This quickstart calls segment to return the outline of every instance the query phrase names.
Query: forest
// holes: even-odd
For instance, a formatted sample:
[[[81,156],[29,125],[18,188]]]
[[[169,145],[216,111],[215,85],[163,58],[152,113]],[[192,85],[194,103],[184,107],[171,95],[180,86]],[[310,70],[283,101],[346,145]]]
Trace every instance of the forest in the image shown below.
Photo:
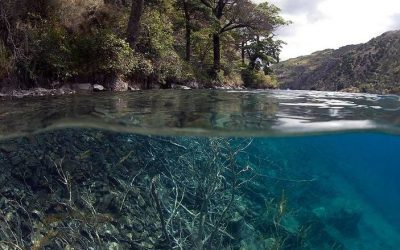
[[[280,14],[279,8],[267,2],[257,4],[249,0],[48,0],[1,0],[0,5],[0,88],[32,89],[37,87],[50,88],[58,88],[71,83],[81,83],[102,84],[106,89],[117,91],[132,89],[170,88],[175,85],[184,85],[192,88],[217,87],[277,88],[277,83],[270,66],[278,61],[283,42],[274,36],[274,32],[281,26],[290,24]]]

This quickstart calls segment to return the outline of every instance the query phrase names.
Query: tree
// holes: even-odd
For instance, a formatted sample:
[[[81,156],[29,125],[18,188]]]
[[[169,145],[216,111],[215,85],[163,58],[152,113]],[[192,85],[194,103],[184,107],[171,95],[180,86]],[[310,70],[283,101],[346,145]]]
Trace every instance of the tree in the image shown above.
[[[279,56],[283,42],[280,40],[275,40],[273,35],[266,37],[261,37],[256,35],[245,45],[243,49],[248,56],[249,62],[249,66],[248,64],[249,69],[254,70],[259,70],[262,68],[264,69],[264,73],[269,74],[270,65],[279,62]]]
[[[185,52],[185,57],[186,61],[190,61],[191,57],[191,33],[192,29],[191,24],[191,13],[190,5],[188,0],[182,0],[183,10],[184,10],[185,24],[185,37],[186,41]]]
[[[184,29],[185,51],[185,60],[189,62],[191,60],[193,52],[192,49],[193,44],[192,37],[193,33],[197,30],[201,29],[200,26],[207,26],[208,19],[209,15],[207,14],[207,10],[202,3],[198,0],[178,0],[176,8],[183,14],[182,16],[183,20],[179,22],[174,22],[179,31],[182,27]]]
[[[274,46],[273,32],[276,27],[286,22],[279,16],[279,9],[267,3],[257,5],[250,0],[104,0],[99,1],[39,0],[0,0],[0,35],[1,45],[0,56],[7,64],[7,74],[1,74],[0,85],[7,83],[8,79],[18,79],[18,86],[28,87],[37,86],[50,86],[53,82],[74,81],[97,81],[105,78],[106,72],[98,62],[99,56],[87,57],[88,49],[81,48],[91,47],[94,52],[101,50],[112,68],[120,68],[121,59],[132,52],[134,58],[122,68],[127,69],[117,74],[128,83],[139,83],[143,86],[163,85],[167,87],[174,83],[198,82],[204,86],[215,81],[223,61],[224,76],[240,85],[242,80],[239,75],[242,69],[239,60],[241,50],[243,63],[254,65],[258,58],[263,60],[277,58],[274,54],[279,54],[280,50],[270,51]],[[98,43],[101,37],[105,38],[104,43]],[[113,44],[105,40],[112,38]],[[91,70],[84,70],[83,64]],[[129,46],[119,46],[127,43]],[[109,54],[117,56],[111,58]]]
[[[212,11],[212,17],[214,20],[213,47],[213,59],[214,57],[213,67],[214,73],[218,73],[221,68],[221,34],[241,28],[246,28],[267,31],[272,31],[274,27],[273,26],[270,18],[267,12],[260,10],[257,5],[248,0],[220,0],[216,1],[210,0],[202,0],[200,1]]]
[[[285,20],[279,15],[281,9],[267,2],[265,2],[257,6],[258,11],[269,17],[269,23],[272,27],[272,31],[260,27],[248,27],[242,28],[238,31],[241,38],[240,44],[241,49],[242,63],[245,64],[245,57],[247,56],[249,63],[248,68],[251,70],[257,70],[264,69],[265,74],[270,74],[270,65],[279,62],[279,56],[284,42],[280,40],[276,40],[274,34],[271,32],[281,26],[290,24],[290,22]]]
[[[130,15],[128,24],[127,33],[127,40],[131,48],[134,49],[136,45],[137,40],[140,30],[140,23],[143,12],[144,6],[144,0],[133,0],[132,2]]]

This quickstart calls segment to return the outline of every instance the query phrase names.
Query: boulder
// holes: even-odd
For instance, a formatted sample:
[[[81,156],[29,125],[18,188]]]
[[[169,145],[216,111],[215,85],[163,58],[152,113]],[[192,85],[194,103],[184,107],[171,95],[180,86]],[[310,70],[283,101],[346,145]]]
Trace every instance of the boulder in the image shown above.
[[[97,92],[104,91],[105,90],[104,86],[103,86],[99,84],[94,84],[93,87],[93,91]]]
[[[129,86],[127,82],[122,79],[121,77],[115,76],[116,77],[112,77],[108,83],[108,89],[112,91],[122,92],[123,91],[128,91],[128,86]]]
[[[92,91],[93,89],[92,85],[89,83],[75,83],[77,84],[72,84],[71,86],[73,90],[78,91]]]
[[[186,83],[185,82],[185,86],[186,86],[192,89],[198,89],[204,87],[200,84],[198,83],[200,82],[195,81],[191,81]]]

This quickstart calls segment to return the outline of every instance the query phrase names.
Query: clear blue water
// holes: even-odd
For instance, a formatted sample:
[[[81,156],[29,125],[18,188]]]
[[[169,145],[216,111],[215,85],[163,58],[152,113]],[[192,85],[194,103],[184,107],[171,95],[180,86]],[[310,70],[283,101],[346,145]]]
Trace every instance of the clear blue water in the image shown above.
[[[82,249],[93,246],[97,249],[337,249],[400,249],[400,129],[400,97],[323,92],[283,91],[262,92],[190,91],[150,91],[125,94],[112,94],[0,101],[0,249],[61,249],[67,247]]]
[[[329,231],[331,235],[337,235],[336,229],[340,232],[337,237],[341,239],[347,249],[397,249],[400,245],[400,216],[398,212],[400,207],[400,181],[400,160],[398,156],[400,147],[400,138],[396,136],[376,133],[350,133],[341,134],[305,137],[277,138],[259,138],[255,142],[257,153],[268,157],[278,166],[285,166],[278,175],[273,171],[274,176],[284,179],[314,180],[313,182],[299,183],[282,181],[282,186],[287,189],[287,193],[294,196],[292,202],[288,201],[294,209],[303,209],[329,216],[328,213],[336,213],[341,209],[359,213],[361,218],[356,226],[358,231],[357,237],[341,232],[340,227],[330,228],[329,223],[325,229]],[[265,170],[268,176],[268,166]]]

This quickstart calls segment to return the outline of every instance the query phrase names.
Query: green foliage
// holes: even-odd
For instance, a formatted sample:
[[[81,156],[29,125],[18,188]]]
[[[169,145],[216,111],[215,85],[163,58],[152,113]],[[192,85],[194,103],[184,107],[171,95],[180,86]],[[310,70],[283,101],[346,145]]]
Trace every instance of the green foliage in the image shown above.
[[[178,56],[176,52],[172,51],[169,52],[171,53],[165,53],[161,56],[156,65],[156,73],[159,77],[161,81],[161,83],[165,83],[165,81],[178,81],[182,78],[183,70],[183,63],[182,59]]]
[[[211,35],[213,30],[210,28],[205,28],[194,32],[192,35],[193,46],[192,47],[193,53],[197,60],[201,62],[201,64],[206,65],[211,65],[212,63],[212,44],[210,38]]]
[[[153,9],[147,9],[142,18],[142,22],[145,24],[142,28],[142,35],[138,46],[140,51],[146,54],[156,58],[163,55],[173,48],[174,39],[172,35],[173,32],[171,23],[169,22],[168,18],[165,14]]]
[[[275,77],[270,75],[266,75],[263,71],[254,70],[246,68],[242,70],[242,79],[244,83],[245,86],[251,88],[276,88],[279,86]]]
[[[268,16],[270,24],[275,27],[279,27],[278,26],[291,24],[293,22],[285,20],[282,16],[280,16],[281,9],[278,7],[274,5],[267,2],[266,2],[259,4],[257,7],[257,9],[265,15]]]
[[[258,37],[249,41],[245,48],[246,52],[249,56],[249,68],[254,69],[260,70],[263,66],[267,71],[271,64],[279,63],[279,54],[280,54],[283,42],[280,40],[274,40],[272,36],[262,38]],[[260,60],[258,64],[257,60]]]
[[[132,83],[144,83],[150,87],[154,84],[164,84],[168,86],[173,83],[197,82],[201,85],[211,86],[217,84],[236,86],[241,83],[242,65],[239,45],[245,40],[247,47],[246,60],[253,63],[258,57],[268,65],[276,61],[280,51],[279,43],[270,36],[273,29],[287,22],[279,16],[279,9],[272,5],[266,4],[257,5],[247,0],[239,0],[236,5],[228,2],[221,18],[216,18],[214,10],[200,1],[150,0],[145,2],[144,10],[141,14],[140,30],[133,50],[126,41],[128,20],[131,1],[75,0],[52,0],[38,1],[24,0],[18,1],[7,0],[1,6],[7,14],[0,22],[0,35],[4,42],[11,34],[15,48],[5,48],[4,44],[0,44],[0,79],[11,73],[27,83],[21,85],[30,86],[48,86],[53,82],[83,81],[92,82],[117,76]],[[213,35],[219,29],[221,58],[217,72],[214,72]],[[250,76],[259,86],[264,80],[257,72]],[[266,38],[257,43],[253,43],[256,36]],[[187,48],[190,44],[190,56],[186,57]],[[4,27],[9,27],[12,31],[9,35]]]
[[[61,26],[56,24],[51,25],[45,25],[41,28],[35,31],[33,38],[33,45],[31,49],[31,60],[27,66],[33,80],[43,78],[47,78],[55,80],[67,80],[73,77],[89,77],[97,74],[110,75],[126,75],[132,72],[138,64],[138,60],[133,51],[125,41],[114,34],[106,30],[99,30],[93,34],[69,34],[66,29]]]
[[[161,12],[156,9],[152,9],[148,8],[144,14],[143,19],[142,35],[138,43],[139,52],[143,53],[145,57],[152,62],[151,78],[156,81],[164,85],[168,81],[176,81],[182,78],[183,74],[183,61],[179,56],[174,48],[173,26],[169,19],[168,12]]]
[[[30,74],[30,78],[35,81],[40,78],[59,79],[66,79],[74,75],[71,48],[71,38],[64,28],[56,24],[49,23],[44,23],[40,28],[33,30],[31,38],[31,45],[29,53],[29,61],[25,62],[27,64],[22,64]]]
[[[73,52],[76,70],[79,74],[83,74],[86,72],[93,74],[124,75],[131,73],[134,69],[138,67],[138,59],[126,41],[107,31],[100,31],[91,36],[78,37],[73,40]],[[82,55],[86,55],[86,57],[82,57]]]

